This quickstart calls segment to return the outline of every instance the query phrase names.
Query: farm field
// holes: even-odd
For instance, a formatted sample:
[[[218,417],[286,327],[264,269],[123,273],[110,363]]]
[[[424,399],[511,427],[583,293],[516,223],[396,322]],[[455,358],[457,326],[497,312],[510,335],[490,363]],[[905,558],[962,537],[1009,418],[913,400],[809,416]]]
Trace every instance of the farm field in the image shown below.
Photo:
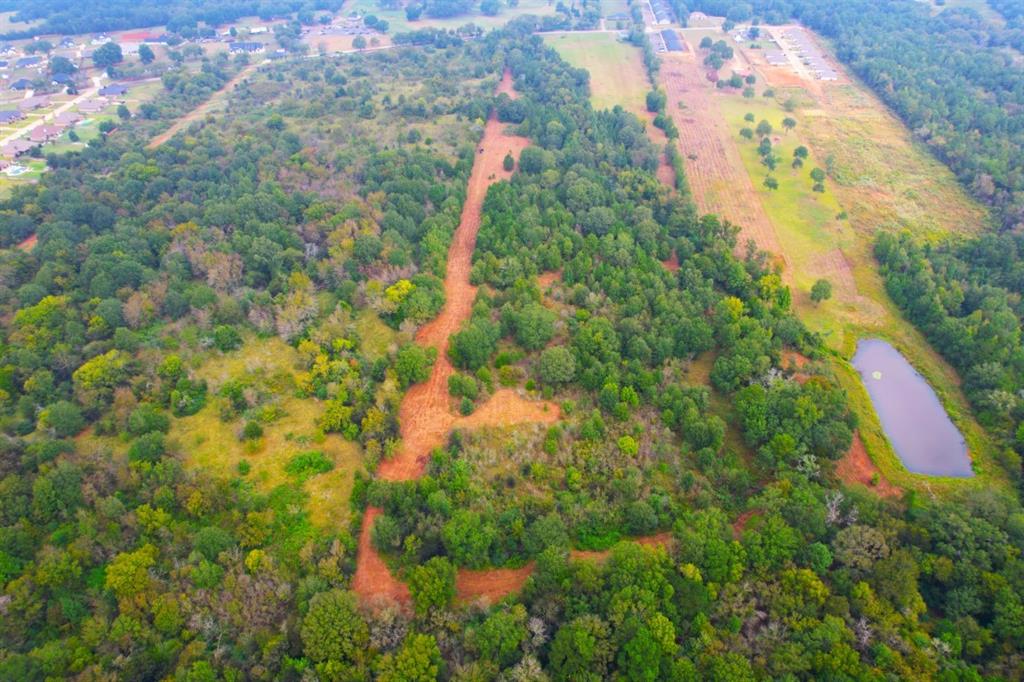
[[[920,235],[973,234],[986,227],[986,214],[960,187],[950,172],[912,140],[908,131],[863,87],[852,82],[832,84],[805,83],[778,68],[765,81],[757,51],[737,49],[737,58],[720,71],[758,74],[757,97],[744,99],[738,91],[717,89],[705,77],[702,54],[664,56],[661,77],[669,96],[669,108],[680,128],[680,140],[694,197],[702,211],[717,213],[741,226],[740,242],[750,238],[784,265],[784,277],[793,290],[794,305],[809,328],[821,334],[838,359],[832,364],[861,415],[863,443],[890,482],[908,488],[927,480],[905,471],[883,435],[856,374],[843,359],[852,357],[858,337],[882,336],[897,346],[928,379],[968,441],[979,471],[995,471],[987,439],[971,414],[954,371],[899,312],[885,291],[871,251],[877,230],[909,229]],[[773,175],[780,184],[774,191],[763,184],[768,170],[761,162],[755,141],[744,140],[738,132],[763,120],[773,125],[771,140],[780,163]],[[809,299],[810,286],[821,277],[833,283],[834,299],[817,305]],[[828,172],[824,193],[813,192],[809,171],[817,166]],[[799,172],[790,168],[794,148],[808,146],[811,155]],[[794,131],[785,133],[780,122],[789,115],[798,122]],[[686,31],[687,38],[695,45],[707,31]],[[760,96],[769,85],[775,90],[771,98]],[[929,478],[932,488],[948,483]],[[754,114],[755,123],[743,120],[747,113]]]

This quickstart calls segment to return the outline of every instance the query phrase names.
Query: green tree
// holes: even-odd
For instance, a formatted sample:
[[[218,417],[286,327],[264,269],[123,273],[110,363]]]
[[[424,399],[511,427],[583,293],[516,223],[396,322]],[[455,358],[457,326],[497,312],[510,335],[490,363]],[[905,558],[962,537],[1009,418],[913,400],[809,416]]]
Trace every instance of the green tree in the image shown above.
[[[507,153],[503,160],[503,168],[506,172],[510,172],[514,169],[515,165],[515,160],[511,153]]]
[[[433,557],[421,565],[415,567],[410,571],[408,584],[416,612],[420,615],[425,615],[435,609],[443,609],[448,607],[455,595],[456,568],[446,557]]]
[[[155,54],[148,44],[142,44],[139,48],[139,55],[140,61],[144,64],[151,64],[155,59]]]
[[[517,604],[508,608],[495,611],[474,631],[472,639],[475,647],[483,659],[495,662],[500,668],[505,668],[513,664],[521,654],[521,648],[528,636],[526,624],[527,612],[523,605]]]
[[[581,616],[559,628],[551,644],[549,659],[553,679],[557,681],[588,682],[599,682],[606,678],[614,650],[610,638],[609,626],[598,615],[589,614]]]
[[[86,422],[78,406],[68,401],[59,401],[47,407],[40,413],[39,420],[40,427],[51,429],[58,438],[65,438],[76,435],[85,427]]]
[[[429,378],[431,369],[436,358],[437,352],[435,348],[426,348],[415,343],[410,343],[401,347],[397,354],[395,362],[395,370],[401,387],[405,388],[413,384],[425,381]]]
[[[123,61],[123,54],[120,46],[113,42],[107,42],[95,50],[92,57],[94,63],[97,68],[105,69],[117,65]]]
[[[442,664],[441,653],[435,638],[431,635],[414,633],[408,636],[398,651],[392,654],[386,654],[378,664],[378,682],[433,682],[438,679]]]
[[[815,303],[819,303],[828,300],[832,297],[832,286],[829,280],[823,278],[817,280],[812,286],[810,293],[811,300]]]
[[[785,117],[782,122],[783,126],[787,132],[793,130],[797,125],[797,121],[791,117]]]
[[[55,56],[49,60],[49,70],[52,75],[60,75],[58,74],[69,75],[73,74],[77,71],[77,67],[67,58],[62,56]]]
[[[541,381],[547,384],[558,384],[571,382],[575,376],[576,368],[576,361],[571,351],[566,346],[554,346],[544,350],[540,356],[538,364],[538,371]]]
[[[369,640],[369,629],[359,612],[357,598],[350,592],[338,589],[333,589],[315,595],[310,602],[309,609],[301,624],[300,633],[305,655],[315,663],[333,662],[360,667],[366,659]]]
[[[760,137],[766,137],[771,135],[773,129],[770,123],[765,120],[761,120],[758,124],[756,128],[756,134]]]
[[[826,178],[825,171],[816,167],[810,171],[810,176],[815,182],[819,183],[823,182]]]

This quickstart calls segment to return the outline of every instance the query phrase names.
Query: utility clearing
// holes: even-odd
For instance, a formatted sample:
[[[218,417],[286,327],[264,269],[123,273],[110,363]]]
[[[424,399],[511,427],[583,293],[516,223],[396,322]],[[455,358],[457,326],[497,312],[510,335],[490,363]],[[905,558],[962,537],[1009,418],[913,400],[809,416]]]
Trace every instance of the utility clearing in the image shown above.
[[[510,178],[512,172],[503,170],[503,160],[508,153],[517,159],[530,140],[508,134],[493,113],[487,123],[470,176],[461,218],[450,247],[444,284],[445,304],[438,316],[420,329],[416,336],[416,343],[437,349],[438,353],[429,380],[409,388],[399,409],[401,445],[393,457],[382,462],[377,473],[380,479],[392,481],[412,480],[422,476],[431,451],[444,445],[450,432],[457,428],[504,427],[530,423],[553,423],[560,418],[560,409],[553,403],[529,401],[510,389],[499,390],[469,417],[457,417],[448,389],[448,379],[455,371],[447,355],[449,336],[457,331],[470,316],[477,289],[470,282],[471,261],[481,220],[483,202],[490,184]],[[364,516],[359,542],[359,553],[352,589],[366,602],[382,596],[401,603],[409,602],[408,588],[394,577],[372,545],[372,525],[382,510],[370,507]],[[471,600],[477,596],[509,592],[521,586],[523,580],[516,571],[497,569],[493,572],[463,572],[460,598]],[[511,74],[506,71],[497,89],[498,93],[514,95]]]

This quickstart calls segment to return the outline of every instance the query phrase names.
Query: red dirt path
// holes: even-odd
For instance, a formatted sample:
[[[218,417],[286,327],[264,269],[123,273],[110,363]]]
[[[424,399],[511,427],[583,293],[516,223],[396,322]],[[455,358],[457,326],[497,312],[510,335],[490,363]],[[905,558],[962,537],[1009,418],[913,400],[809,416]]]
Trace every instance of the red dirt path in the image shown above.
[[[899,497],[903,491],[883,477],[868,454],[859,433],[855,433],[851,447],[847,454],[837,462],[835,470],[838,477],[846,484],[861,484],[876,492],[880,497]],[[880,479],[876,485],[871,485],[871,479],[877,473]]]

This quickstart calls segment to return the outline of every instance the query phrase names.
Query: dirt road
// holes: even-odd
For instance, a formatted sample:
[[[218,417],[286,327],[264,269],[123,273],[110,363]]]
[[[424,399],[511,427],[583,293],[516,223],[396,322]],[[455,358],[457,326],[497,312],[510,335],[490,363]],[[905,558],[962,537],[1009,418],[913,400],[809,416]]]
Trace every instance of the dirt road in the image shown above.
[[[259,63],[252,63],[244,68],[221,89],[216,92],[205,102],[177,121],[163,133],[153,138],[147,146],[147,149],[156,149],[171,139],[178,133],[187,128],[191,123],[201,119],[217,104],[234,90],[239,84],[257,70]]]

